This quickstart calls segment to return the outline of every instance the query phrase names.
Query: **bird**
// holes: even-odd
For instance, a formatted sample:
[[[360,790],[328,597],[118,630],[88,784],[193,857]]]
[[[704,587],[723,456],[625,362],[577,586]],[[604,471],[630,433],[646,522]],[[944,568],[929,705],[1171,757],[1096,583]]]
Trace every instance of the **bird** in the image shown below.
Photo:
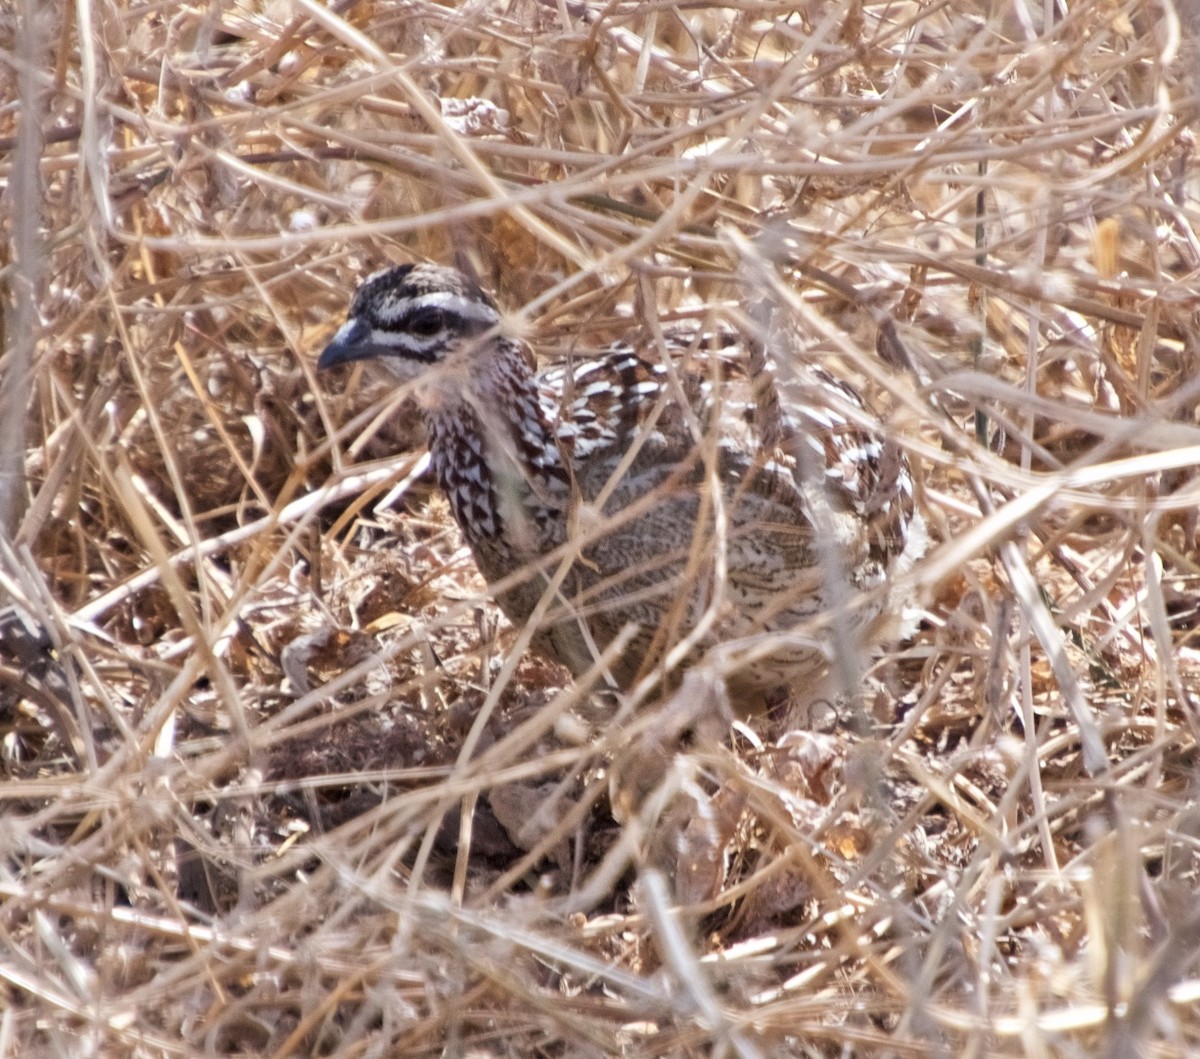
[[[666,680],[718,648],[744,663],[730,666],[729,685],[746,694],[802,693],[820,685],[848,644],[870,648],[897,634],[887,612],[901,605],[889,597],[889,581],[912,566],[925,549],[925,529],[915,502],[912,471],[901,444],[877,428],[855,386],[797,357],[784,386],[762,337],[747,339],[735,329],[679,326],[574,354],[540,369],[530,345],[510,330],[496,300],[473,279],[452,267],[417,262],[384,268],[359,283],[346,321],[322,350],[318,370],[369,359],[411,390],[423,420],[433,473],[500,610],[517,626],[534,620],[533,648],[572,672],[624,692],[645,678]],[[821,614],[833,613],[824,637],[808,631]]]

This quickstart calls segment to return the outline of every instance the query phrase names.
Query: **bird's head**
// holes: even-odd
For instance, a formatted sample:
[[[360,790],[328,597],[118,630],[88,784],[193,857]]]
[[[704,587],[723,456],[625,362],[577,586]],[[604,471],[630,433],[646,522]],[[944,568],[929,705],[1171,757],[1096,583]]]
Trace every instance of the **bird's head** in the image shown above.
[[[347,320],[326,346],[318,361],[319,370],[358,360],[375,359],[401,378],[413,379],[427,367],[444,362],[456,352],[471,346],[475,339],[498,326],[501,316],[493,300],[477,285],[456,269],[426,264],[396,266],[372,274],[356,291]]]

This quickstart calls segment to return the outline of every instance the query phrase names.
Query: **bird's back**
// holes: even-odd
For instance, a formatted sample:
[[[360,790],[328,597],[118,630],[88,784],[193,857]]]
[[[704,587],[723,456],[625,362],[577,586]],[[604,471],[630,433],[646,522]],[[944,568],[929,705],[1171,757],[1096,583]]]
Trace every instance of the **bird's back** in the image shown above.
[[[725,332],[716,336],[667,335],[665,358],[651,359],[624,345],[550,368],[539,375],[539,394],[568,460],[580,503],[575,537],[587,541],[547,622],[560,622],[558,654],[573,625],[585,619],[593,644],[575,642],[571,668],[580,671],[628,624],[636,626],[631,647],[612,669],[618,684],[627,685],[679,642],[701,631],[694,647],[784,633],[754,684],[776,687],[825,666],[825,654],[807,636],[786,636],[831,604],[839,580],[849,596],[877,587],[892,556],[902,551],[911,515],[911,488],[902,454],[857,425],[843,413],[864,407],[853,391],[820,369],[806,368],[792,391],[805,400],[792,411],[781,411],[773,380],[752,375],[752,361],[739,337]],[[886,490],[891,497],[888,542],[872,541],[868,512]],[[865,623],[878,613],[879,603],[861,607],[856,620]]]

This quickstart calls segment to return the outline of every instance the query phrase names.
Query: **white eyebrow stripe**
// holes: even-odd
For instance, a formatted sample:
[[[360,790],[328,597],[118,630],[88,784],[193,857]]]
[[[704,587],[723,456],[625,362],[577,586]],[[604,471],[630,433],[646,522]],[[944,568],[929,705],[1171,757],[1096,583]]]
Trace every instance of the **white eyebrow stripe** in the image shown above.
[[[429,342],[415,340],[410,334],[384,329],[374,328],[371,333],[371,343],[376,346],[402,351],[421,359],[429,357]]]
[[[498,312],[482,301],[464,297],[456,293],[447,291],[436,291],[420,295],[409,300],[405,304],[406,312],[423,308],[438,308],[464,319],[486,323],[497,323],[500,318]]]

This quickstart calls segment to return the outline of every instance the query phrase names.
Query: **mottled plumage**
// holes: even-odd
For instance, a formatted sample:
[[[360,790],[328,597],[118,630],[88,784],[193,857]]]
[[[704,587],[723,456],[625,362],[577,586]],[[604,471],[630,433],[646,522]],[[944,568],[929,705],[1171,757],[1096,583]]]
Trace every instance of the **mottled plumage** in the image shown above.
[[[413,388],[425,420],[433,469],[481,570],[509,619],[524,623],[556,582],[534,640],[539,649],[581,676],[627,624],[635,627],[631,641],[607,670],[621,688],[651,671],[680,640],[694,637],[690,659],[710,644],[776,633],[768,656],[737,675],[739,682],[762,690],[811,682],[828,666],[829,651],[794,630],[823,609],[881,585],[896,567],[909,564],[925,548],[907,463],[897,445],[864,429],[864,407],[853,389],[815,366],[799,366],[780,397],[764,353],[749,351],[735,334],[668,333],[669,365],[624,344],[538,372],[526,347],[502,333],[500,313],[489,296],[455,270],[419,264],[392,268],[366,279],[355,295],[348,319],[321,356],[319,367],[372,357]],[[877,592],[840,627],[862,637],[889,602]]]

